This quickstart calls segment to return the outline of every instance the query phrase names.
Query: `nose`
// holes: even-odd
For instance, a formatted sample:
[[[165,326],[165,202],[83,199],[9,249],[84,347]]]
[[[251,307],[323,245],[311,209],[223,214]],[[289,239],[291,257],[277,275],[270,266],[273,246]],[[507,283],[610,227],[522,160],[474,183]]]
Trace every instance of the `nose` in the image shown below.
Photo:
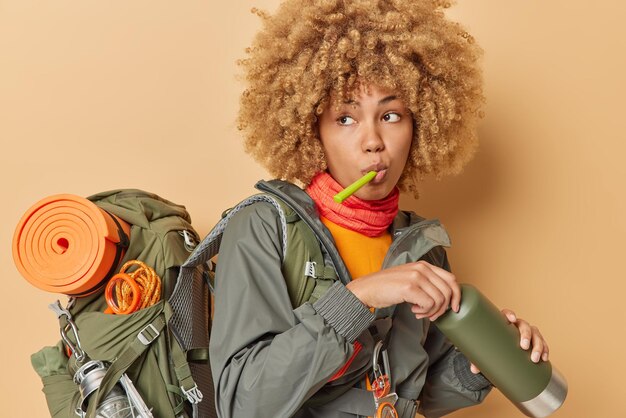
[[[362,146],[363,151],[369,153],[382,151],[384,148],[384,143],[382,137],[380,133],[375,125],[369,124],[365,129],[363,133]]]

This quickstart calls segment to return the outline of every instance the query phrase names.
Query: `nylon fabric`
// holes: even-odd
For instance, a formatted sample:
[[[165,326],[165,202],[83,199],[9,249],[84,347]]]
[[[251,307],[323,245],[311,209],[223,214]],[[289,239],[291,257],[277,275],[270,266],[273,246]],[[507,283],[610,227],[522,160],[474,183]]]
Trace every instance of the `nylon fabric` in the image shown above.
[[[262,195],[256,195],[244,201],[227,213],[226,217],[219,222],[194,250],[181,267],[176,286],[170,299],[174,312],[171,322],[174,333],[178,341],[185,350],[197,347],[194,343],[193,338],[198,336],[198,332],[194,332],[194,326],[199,313],[190,312],[190,301],[199,294],[193,289],[202,286],[204,279],[199,268],[206,263],[218,253],[224,231],[231,218],[244,208],[258,202],[266,202],[272,204],[277,210],[282,221],[282,243],[283,253],[286,253],[287,238],[287,229],[284,214],[282,209],[275,199]],[[210,316],[208,312],[202,312],[202,315]],[[208,298],[208,294],[200,296]]]
[[[43,384],[43,390],[51,417],[58,418],[69,417],[73,412],[71,407],[73,398],[78,395],[78,389],[68,371],[68,360],[65,354],[62,342],[61,341],[54,346],[41,348],[41,350],[31,356],[31,362],[33,367],[42,380]]]
[[[333,268],[338,278],[342,283],[346,284],[350,282],[351,277],[343,261],[339,255],[335,247],[333,238],[329,231],[322,223],[309,195],[306,194],[303,190],[292,184],[287,182],[277,180],[273,180],[268,182],[260,181],[254,186],[258,189],[277,197],[290,206],[311,229],[315,234],[321,245],[321,248],[324,255],[324,264]]]
[[[225,232],[216,273],[215,288],[215,310],[210,347],[210,355],[216,394],[218,414],[225,417],[237,416],[272,417],[294,415],[302,401],[311,397],[324,383],[322,376],[330,376],[346,361],[352,351],[352,346],[340,338],[323,320],[308,302],[294,310],[281,269],[282,264],[278,231],[280,227],[271,205],[261,204],[244,209],[235,217]],[[247,282],[237,279],[242,268],[253,267],[254,273]],[[289,329],[290,338],[267,339],[267,336]],[[235,360],[222,354],[224,349],[236,356]],[[248,348],[249,341],[259,341],[255,348]],[[222,372],[227,364],[229,370],[222,380]],[[254,387],[254,381],[264,382],[262,387]],[[235,402],[230,402],[235,393],[241,398]],[[260,218],[268,219],[267,223],[254,222]],[[253,365],[246,371],[245,364]],[[231,380],[226,375],[236,377]]]
[[[313,232],[287,204],[278,200],[285,213],[287,222],[287,239],[289,243],[289,251],[283,258],[283,271],[292,306],[295,308],[308,301],[312,303],[326,290],[332,285],[333,280],[337,280],[335,274],[328,278],[324,275],[329,271],[325,268],[323,255],[321,251],[319,242]],[[307,275],[304,268],[307,262],[312,263],[312,276]]]
[[[199,239],[191,224],[191,219],[184,206],[175,204],[154,194],[134,189],[126,189],[100,193],[88,198],[101,208],[130,224],[130,245],[120,265],[130,260],[139,260],[154,269],[162,280],[162,301],[128,315],[110,315],[102,313],[107,306],[101,292],[78,298],[70,298],[67,308],[76,323],[81,343],[89,359],[104,361],[109,368],[98,393],[91,394],[89,401],[90,415],[94,411],[98,401],[114,386],[122,373],[126,373],[150,409],[160,418],[173,418],[181,412],[181,398],[172,388],[180,384],[169,361],[173,349],[181,350],[170,326],[166,325],[171,313],[167,299],[171,296],[176,284],[180,265],[188,258]],[[81,397],[71,377],[81,364],[76,364],[73,356],[66,367],[66,374],[59,378],[43,378],[50,410],[65,418],[75,417],[74,411]],[[191,312],[193,325],[191,329],[194,335],[190,339],[195,348],[208,350],[209,310],[208,285],[202,277],[203,265],[196,270],[201,278],[190,283],[192,297],[186,301],[186,314]],[[206,379],[208,364],[204,362],[197,368],[187,366],[188,373],[181,377],[188,388],[196,385],[210,397],[210,379]],[[44,354],[45,368],[53,367],[54,361]],[[141,335],[152,341],[146,345],[136,338],[142,329]],[[63,329],[67,324],[67,318],[61,315],[59,322]],[[182,352],[180,364],[187,364],[186,355]],[[201,418],[215,416],[205,410]],[[40,352],[34,356],[37,364],[42,357]],[[162,329],[154,341],[154,329]],[[63,351],[57,350],[61,360],[65,355]],[[155,328],[143,329],[150,324]],[[71,333],[69,339],[76,342]],[[191,415],[183,411],[186,418]]]
[[[311,244],[311,237],[305,234],[308,231],[302,231],[297,226],[297,222],[299,218],[290,208],[283,203],[282,206],[285,212],[288,225],[287,239],[289,243],[289,253],[283,257],[282,268],[286,281],[291,303],[293,307],[299,306],[307,297],[311,293],[315,283],[314,277],[307,277],[304,267],[306,260],[315,264],[322,262],[321,254],[311,254],[310,249],[314,248]],[[314,235],[312,243],[316,243]],[[302,257],[295,257],[299,255]]]
[[[322,407],[355,384],[371,366],[372,349],[376,341],[367,328],[357,339],[363,346],[344,375],[336,381],[326,383],[352,355],[353,347],[331,327],[309,302],[294,309],[281,271],[280,230],[277,212],[267,204],[241,211],[225,231],[215,281],[215,317],[211,336],[210,353],[218,411],[224,417],[244,416],[267,417],[281,416],[342,418],[355,417],[355,413],[329,410]],[[435,417],[432,411],[453,410],[480,402],[488,391],[472,392],[464,389],[448,365],[459,354],[450,343],[430,332],[427,321],[417,320],[405,304],[393,309],[376,311],[380,318],[391,317],[392,326],[389,332],[390,360],[396,393],[407,401],[402,409],[410,412],[409,402],[419,397],[423,387],[430,394],[446,392],[446,397],[428,396],[420,406],[422,413]],[[427,221],[411,213],[399,212],[392,224],[393,241],[385,260],[386,265],[396,265],[400,259],[416,261],[423,258],[449,269],[442,245],[450,242],[438,221]],[[322,224],[310,197],[296,186],[281,181],[259,182],[256,187],[283,200],[313,229],[321,245],[326,267],[332,267],[341,283],[349,282],[350,276],[336,250],[331,234]],[[333,305],[329,292],[321,294],[325,305]],[[429,365],[439,374],[435,379],[427,372]],[[344,294],[337,289],[337,300],[344,300]],[[337,318],[349,322],[350,318]]]
[[[92,396],[87,412],[87,416],[95,416],[95,412],[96,408],[128,369],[151,345],[141,342],[138,334],[122,353],[112,362],[103,378],[97,391]],[[156,335],[152,341],[156,340],[165,327],[166,323],[160,311],[158,316],[149,323],[156,331]]]

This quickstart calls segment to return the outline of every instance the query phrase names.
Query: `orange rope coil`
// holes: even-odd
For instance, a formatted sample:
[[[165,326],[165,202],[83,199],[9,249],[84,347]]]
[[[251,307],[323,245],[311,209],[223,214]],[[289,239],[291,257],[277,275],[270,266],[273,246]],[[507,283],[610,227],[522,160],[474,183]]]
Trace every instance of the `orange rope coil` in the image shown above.
[[[161,297],[161,280],[155,270],[138,260],[130,260],[123,265],[119,273],[112,277],[107,286],[105,294],[108,305],[112,312],[119,314],[128,314],[153,305],[159,301]],[[133,272],[126,273],[131,266],[138,266]],[[115,293],[115,301],[112,294]]]

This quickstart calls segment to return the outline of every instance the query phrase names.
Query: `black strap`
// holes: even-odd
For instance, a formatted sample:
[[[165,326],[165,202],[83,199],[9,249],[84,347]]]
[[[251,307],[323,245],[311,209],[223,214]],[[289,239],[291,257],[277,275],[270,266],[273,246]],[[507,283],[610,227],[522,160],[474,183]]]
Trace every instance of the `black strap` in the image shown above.
[[[210,358],[209,357],[209,348],[193,348],[188,350],[187,351],[187,361],[190,362],[208,363]]]
[[[373,338],[375,342],[383,340],[383,345],[382,349],[384,350],[387,348],[390,338],[391,334],[392,322],[393,321],[392,317],[385,317],[377,319],[372,323],[368,329]]]
[[[77,294],[73,294],[70,296],[76,297],[80,297],[95,292],[93,291],[99,289],[114,275],[118,265],[122,257],[124,250],[128,248],[130,241],[128,235],[126,234],[117,218],[107,211],[103,209],[103,211],[109,215],[115,223],[118,229],[118,236],[120,239],[120,241],[116,243],[116,253],[113,261],[108,271],[102,280],[95,286],[83,292]]]

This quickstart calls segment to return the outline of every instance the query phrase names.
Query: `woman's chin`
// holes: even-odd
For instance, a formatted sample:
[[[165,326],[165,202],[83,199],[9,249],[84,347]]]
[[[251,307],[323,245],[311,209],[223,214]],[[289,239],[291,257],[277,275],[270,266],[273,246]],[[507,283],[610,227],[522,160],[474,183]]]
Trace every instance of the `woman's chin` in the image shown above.
[[[394,187],[385,187],[382,185],[368,185],[361,189],[354,195],[362,200],[368,201],[381,200],[387,197],[392,191]]]

